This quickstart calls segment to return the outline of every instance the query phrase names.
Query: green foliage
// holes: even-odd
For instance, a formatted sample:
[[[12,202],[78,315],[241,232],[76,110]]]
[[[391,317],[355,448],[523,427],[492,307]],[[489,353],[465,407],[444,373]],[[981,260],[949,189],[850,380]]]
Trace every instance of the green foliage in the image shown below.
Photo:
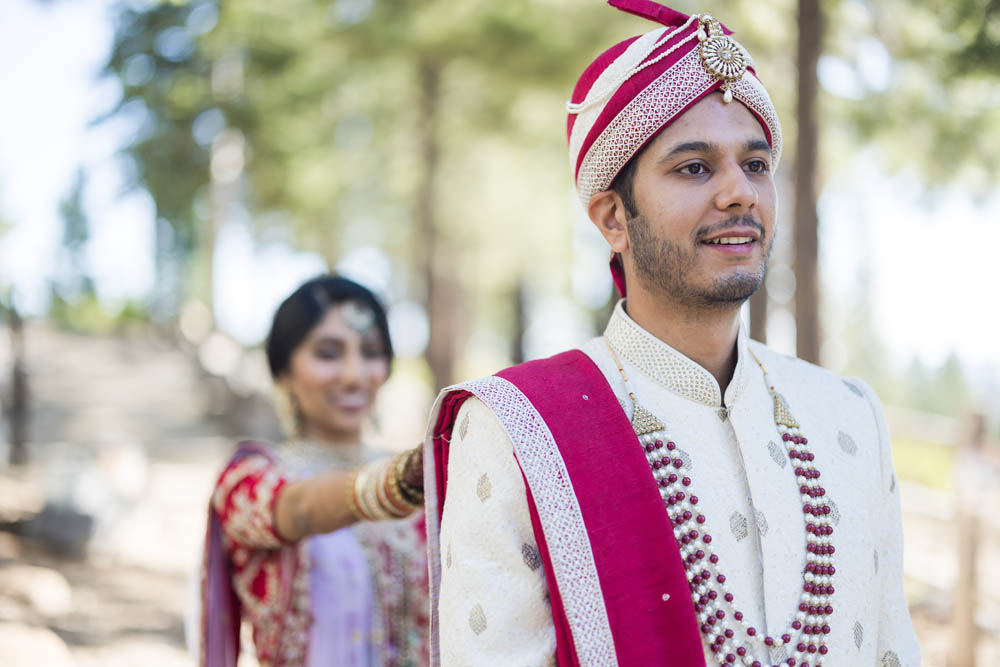
[[[79,333],[93,335],[104,335],[124,332],[134,325],[149,324],[149,319],[146,304],[136,301],[128,301],[115,307],[99,301],[94,292],[86,293],[72,300],[67,300],[58,291],[52,290],[49,319],[64,329]]]
[[[83,197],[86,184],[85,171],[79,169],[69,192],[60,204],[59,211],[63,226],[60,261],[57,268],[59,289],[62,294],[72,300],[82,295],[93,294],[94,287],[85,265],[84,257],[85,247],[90,238],[90,227],[83,203]]]
[[[136,2],[119,6],[115,44],[105,73],[123,83],[123,98],[110,115],[132,121],[137,129],[126,149],[135,185],[150,190],[160,219],[158,267],[181,264],[188,291],[209,280],[214,226],[226,215],[211,184],[213,146],[239,145],[239,175],[226,196],[241,206],[260,237],[284,239],[335,260],[349,247],[363,243],[379,244],[393,259],[401,293],[419,299],[426,240],[416,225],[428,165],[422,141],[431,132],[436,151],[433,182],[434,224],[444,242],[431,261],[464,278],[471,324],[510,335],[509,295],[523,282],[556,293],[565,290],[571,251],[569,209],[571,183],[566,163],[564,102],[581,70],[605,47],[652,27],[597,0],[422,0],[177,0],[151,1],[141,10]],[[880,146],[895,168],[914,167],[931,183],[957,181],[984,191],[997,175],[997,85],[998,0],[921,0],[915,3],[842,0],[824,4],[827,16],[826,54],[839,58],[863,83],[868,47],[881,43],[893,58],[887,88],[863,86],[859,100],[820,96],[826,174],[848,162],[842,147],[868,142]],[[709,11],[724,19],[751,52],[784,123],[787,156],[794,158],[796,4],[791,0],[735,4],[716,0],[671,2],[679,11]],[[852,365],[870,369],[885,356],[863,339],[852,347]],[[438,75],[435,127],[426,127],[426,72]]]
[[[914,169],[931,185],[960,184],[973,193],[985,194],[1000,176],[995,156],[1000,148],[1000,117],[995,113],[1000,97],[1000,5],[997,0],[922,0],[918,3],[895,0],[867,4],[857,0],[842,0],[830,24],[828,50],[856,73],[862,89],[860,99],[850,100],[827,97],[826,115],[835,131],[826,134],[826,154],[832,157],[830,169],[847,160],[838,151],[845,139],[872,143],[880,147],[894,169]],[[865,74],[874,64],[872,51],[882,45],[891,55],[891,77],[886,88],[865,86]],[[843,127],[843,118],[851,120],[849,126]]]
[[[962,0],[961,2],[943,3],[953,17],[951,24],[959,27],[964,43],[954,54],[952,59],[956,72],[977,73],[995,77],[1000,73],[1000,0]]]
[[[405,0],[340,0],[318,3],[307,0],[235,0],[217,4],[210,0],[155,2],[142,11],[122,4],[108,73],[123,83],[124,97],[111,115],[134,118],[139,128],[127,150],[134,164],[135,183],[150,189],[160,215],[173,227],[178,252],[185,258],[210,232],[212,209],[208,191],[211,141],[226,127],[244,138],[246,163],[240,196],[261,232],[290,230],[296,242],[335,258],[341,249],[336,241],[350,220],[364,217],[386,221],[380,237],[389,252],[411,262],[419,240],[412,237],[411,215],[422,166],[417,152],[420,133],[420,68],[433,67],[442,73],[438,130],[445,182],[436,188],[442,211],[452,211],[483,193],[485,172],[476,152],[503,143],[505,152],[528,151],[528,160],[541,159],[540,167],[557,173],[562,192],[555,195],[561,205],[569,183],[566,174],[562,104],[580,71],[598,51],[651,25],[608,8],[603,2],[513,0],[499,3],[486,0],[409,2]],[[747,37],[750,45],[774,52],[773,21],[770,28],[752,23]],[[448,230],[476,237],[465,214]],[[502,222],[479,207],[474,218]],[[678,7],[693,11],[696,3],[679,2]]]
[[[904,404],[915,409],[949,415],[959,415],[969,408],[972,394],[960,361],[955,354],[951,354],[940,367],[934,369],[928,368],[918,360],[913,360],[902,377]]]
[[[146,188],[153,197],[158,216],[167,221],[173,231],[167,246],[156,250],[171,260],[185,262],[197,244],[199,223],[205,219],[198,210],[208,180],[209,146],[198,143],[192,131],[196,118],[213,107],[210,91],[210,62],[199,50],[195,41],[199,27],[189,28],[187,23],[206,3],[158,2],[145,9],[137,9],[123,3],[118,8],[114,43],[105,72],[120,81],[123,91],[122,100],[107,114],[134,126],[133,138],[125,148],[131,187]]]
[[[62,246],[75,253],[80,252],[90,237],[88,220],[83,209],[83,194],[86,184],[86,178],[83,170],[78,170],[74,183],[68,195],[60,204],[60,214],[63,221],[63,233]]]
[[[305,0],[234,0],[225,2],[156,2],[142,11],[122,4],[114,49],[106,71],[123,83],[124,97],[111,115],[138,119],[139,129],[126,150],[134,165],[135,184],[148,188],[176,240],[175,257],[185,262],[210,250],[213,223],[218,219],[210,188],[212,144],[227,136],[242,141],[244,164],[236,195],[260,234],[285,238],[335,259],[343,250],[342,242],[360,237],[378,243],[396,259],[404,275],[417,273],[424,250],[412,224],[423,170],[428,168],[420,151],[422,136],[434,132],[441,172],[434,187],[438,226],[457,247],[482,246],[481,234],[506,249],[507,265],[518,266],[524,232],[547,215],[565,219],[566,174],[562,104],[578,72],[601,48],[648,26],[598,3],[583,7],[570,0],[491,2],[408,2],[397,0],[313,2]],[[510,184],[530,193],[540,173],[558,174],[553,191],[531,194],[547,202],[535,216],[510,207],[485,179],[494,178],[499,167]],[[440,74],[435,128],[424,127],[422,73],[430,68]],[[522,149],[538,159],[536,168],[520,169],[515,154]],[[578,22],[573,31],[556,29],[570,14]],[[206,31],[211,12],[218,12],[217,21]]]

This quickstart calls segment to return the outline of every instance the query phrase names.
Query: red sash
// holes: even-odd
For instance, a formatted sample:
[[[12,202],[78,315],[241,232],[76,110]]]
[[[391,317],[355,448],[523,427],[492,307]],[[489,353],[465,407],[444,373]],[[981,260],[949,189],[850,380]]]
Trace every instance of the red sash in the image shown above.
[[[586,529],[618,665],[661,665],[673,667],[705,667],[704,654],[686,576],[673,530],[648,464],[631,425],[601,371],[582,351],[574,350],[547,359],[525,363],[502,371],[498,376],[514,385],[536,410],[551,433],[568,474]],[[539,504],[547,502],[525,473],[528,502],[534,533],[545,568],[557,641],[557,663],[561,667],[589,664],[578,652],[582,639],[573,635],[572,602],[553,565],[560,543],[547,533],[539,512]],[[455,418],[463,401],[476,392],[475,382],[443,396],[433,432],[433,457],[428,463],[428,473],[434,475],[436,501],[429,504],[434,528],[439,524],[447,487],[448,449]],[[530,466],[522,450],[517,460],[523,472]],[[490,407],[489,397],[479,396]]]

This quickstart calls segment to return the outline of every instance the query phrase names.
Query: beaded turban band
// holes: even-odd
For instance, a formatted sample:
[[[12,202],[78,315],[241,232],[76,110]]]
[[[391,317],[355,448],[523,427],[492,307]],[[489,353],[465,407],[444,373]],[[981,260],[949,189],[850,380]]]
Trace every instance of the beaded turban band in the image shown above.
[[[778,118],[767,91],[757,78],[750,56],[719,21],[707,14],[689,16],[648,0],[609,0],[609,4],[621,10],[659,23],[665,26],[621,42],[601,54],[582,74],[567,105],[569,152],[578,193],[585,209],[594,194],[608,189],[629,160],[662,130],[694,104],[713,91],[722,91],[726,103],[735,99],[747,107],[763,127],[772,152],[772,168],[776,167],[781,153],[781,132]]]

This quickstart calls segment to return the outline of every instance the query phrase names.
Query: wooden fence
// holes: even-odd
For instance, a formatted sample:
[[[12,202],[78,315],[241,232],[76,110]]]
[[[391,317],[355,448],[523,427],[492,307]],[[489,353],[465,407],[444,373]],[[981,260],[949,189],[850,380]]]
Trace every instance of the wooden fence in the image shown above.
[[[986,599],[990,592],[982,588],[979,569],[983,545],[998,527],[994,518],[990,500],[1000,474],[1000,443],[986,434],[984,415],[973,409],[959,419],[895,408],[886,408],[892,437],[935,444],[953,449],[953,477],[951,489],[947,491],[911,482],[904,482],[901,496],[904,515],[913,515],[954,526],[955,536],[952,556],[955,566],[953,583],[945,588],[951,592],[950,609],[951,636],[948,667],[977,667],[977,648],[983,624],[979,612],[985,603],[997,603]],[[911,566],[906,568],[906,576],[939,588],[943,582],[939,568]],[[943,549],[949,548],[945,539],[940,544]]]

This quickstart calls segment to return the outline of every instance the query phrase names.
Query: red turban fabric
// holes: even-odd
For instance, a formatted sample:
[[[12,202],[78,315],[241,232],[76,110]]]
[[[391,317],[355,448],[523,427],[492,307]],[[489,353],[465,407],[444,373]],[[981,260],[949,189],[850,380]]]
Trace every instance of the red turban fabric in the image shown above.
[[[712,91],[723,90],[727,100],[736,99],[747,107],[759,121],[765,132],[772,151],[772,168],[777,166],[781,150],[781,131],[777,115],[768,94],[756,75],[750,56],[719,22],[709,15],[686,15],[648,0],[609,0],[609,5],[663,25],[647,33],[622,41],[601,54],[582,74],[567,105],[569,152],[578,193],[585,209],[594,194],[608,189],[621,170],[651,139],[694,104]]]

